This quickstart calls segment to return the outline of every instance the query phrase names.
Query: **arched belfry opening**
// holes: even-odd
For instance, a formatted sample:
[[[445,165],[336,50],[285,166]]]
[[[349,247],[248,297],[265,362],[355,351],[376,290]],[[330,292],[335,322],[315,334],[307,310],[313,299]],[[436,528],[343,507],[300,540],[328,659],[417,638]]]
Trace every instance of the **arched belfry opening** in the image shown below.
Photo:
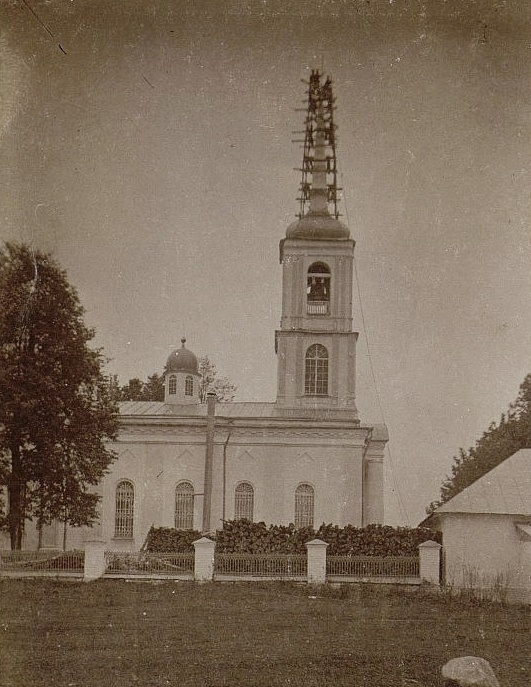
[[[309,266],[307,277],[307,313],[310,315],[328,315],[330,312],[330,287],[331,277],[330,270],[327,265],[322,262],[316,262]]]

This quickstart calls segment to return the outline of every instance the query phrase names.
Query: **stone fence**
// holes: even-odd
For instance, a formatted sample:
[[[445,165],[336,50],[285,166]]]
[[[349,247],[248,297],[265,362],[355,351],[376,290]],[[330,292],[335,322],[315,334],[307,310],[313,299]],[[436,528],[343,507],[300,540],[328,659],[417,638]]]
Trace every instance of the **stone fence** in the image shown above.
[[[109,552],[105,541],[98,540],[85,542],[84,578],[87,582],[104,576],[125,577],[138,576],[156,578],[190,579],[200,582],[218,580],[287,579],[303,581],[313,584],[323,584],[327,582],[371,582],[409,584],[419,584],[423,582],[439,585],[441,545],[433,541],[423,542],[418,548],[418,557],[326,556],[327,543],[318,539],[306,543],[307,555],[257,554],[253,555],[235,554],[216,555],[215,542],[205,536],[194,542],[195,554],[147,554],[143,552],[129,553]]]

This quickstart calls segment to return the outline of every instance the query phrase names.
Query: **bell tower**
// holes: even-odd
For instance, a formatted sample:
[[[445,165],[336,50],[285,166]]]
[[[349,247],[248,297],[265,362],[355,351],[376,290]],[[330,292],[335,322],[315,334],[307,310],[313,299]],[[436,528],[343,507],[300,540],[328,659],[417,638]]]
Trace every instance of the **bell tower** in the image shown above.
[[[330,411],[337,410],[357,421],[357,410],[355,402],[355,362],[357,333],[352,331],[352,286],[354,242],[346,225],[339,221],[336,152],[336,129],[333,115],[335,107],[331,80],[313,70],[308,85],[308,97],[303,144],[302,178],[300,190],[300,211],[297,220],[287,228],[286,237],[280,242],[280,261],[283,268],[281,324],[276,333],[276,350],[278,362],[277,408],[310,408]]]

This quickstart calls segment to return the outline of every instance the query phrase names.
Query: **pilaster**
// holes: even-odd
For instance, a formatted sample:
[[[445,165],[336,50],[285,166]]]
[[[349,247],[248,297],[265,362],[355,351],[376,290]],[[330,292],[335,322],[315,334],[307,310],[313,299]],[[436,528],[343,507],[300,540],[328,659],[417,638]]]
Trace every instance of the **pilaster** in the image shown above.
[[[214,542],[206,537],[203,537],[193,543],[195,551],[194,574],[194,578],[196,581],[203,582],[212,581],[214,573],[214,562],[215,542]]]
[[[440,554],[442,545],[434,541],[430,540],[425,542],[424,542],[418,546],[419,552],[419,575],[422,581],[437,585],[440,585]]]
[[[315,539],[306,543],[307,553],[307,581],[311,584],[324,584],[326,581],[326,551],[328,544],[320,539]]]

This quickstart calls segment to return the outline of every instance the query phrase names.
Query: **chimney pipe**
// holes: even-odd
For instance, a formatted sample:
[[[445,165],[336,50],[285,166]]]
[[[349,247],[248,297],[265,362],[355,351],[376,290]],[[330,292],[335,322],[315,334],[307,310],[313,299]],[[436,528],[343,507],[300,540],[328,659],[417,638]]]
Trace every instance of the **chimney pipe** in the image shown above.
[[[207,394],[207,416],[206,439],[205,465],[204,484],[203,518],[202,527],[203,534],[211,531],[211,509],[212,495],[214,438],[215,422],[215,406],[217,398],[215,392],[209,391]]]

